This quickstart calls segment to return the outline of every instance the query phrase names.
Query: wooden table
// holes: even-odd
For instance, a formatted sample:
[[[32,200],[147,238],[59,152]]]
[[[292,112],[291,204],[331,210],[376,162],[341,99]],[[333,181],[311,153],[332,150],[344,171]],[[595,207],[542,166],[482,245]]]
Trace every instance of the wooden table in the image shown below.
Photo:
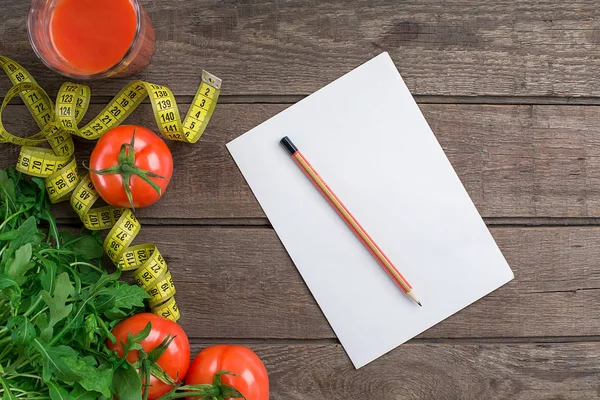
[[[136,77],[170,86],[185,112],[204,68],[224,78],[222,97],[207,131],[197,145],[170,143],[175,159],[174,179],[162,202],[139,213],[144,226],[138,242],[154,241],[171,266],[183,315],[181,321],[196,350],[215,342],[243,343],[256,350],[268,366],[273,399],[585,399],[600,398],[600,107],[600,7],[597,0],[474,1],[407,1],[361,0],[330,2],[311,0],[267,1],[238,1],[142,0],[156,28],[159,46],[150,67]],[[224,146],[227,142],[384,50],[389,52],[514,271],[516,280],[357,372],[351,364]],[[24,0],[1,1],[0,52],[24,65],[53,97],[64,79],[43,67],[29,47],[25,23],[28,7]],[[91,82],[93,98],[89,116],[98,111],[128,80]],[[2,116],[10,130],[33,133],[35,128],[23,105],[15,101]],[[155,127],[148,103],[128,119],[132,123]],[[15,146],[0,145],[0,168],[14,163],[18,152]],[[74,214],[64,205],[56,209],[62,224],[76,224]],[[84,161],[93,144],[77,139],[77,158]],[[4,94],[11,85],[2,77],[0,91]]]

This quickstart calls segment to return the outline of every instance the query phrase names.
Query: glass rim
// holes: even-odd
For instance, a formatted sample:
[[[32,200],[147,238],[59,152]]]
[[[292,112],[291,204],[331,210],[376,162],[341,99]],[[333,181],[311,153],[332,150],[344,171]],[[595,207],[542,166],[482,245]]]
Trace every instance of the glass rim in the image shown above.
[[[136,45],[140,39],[142,20],[142,7],[138,0],[129,0],[134,7],[136,15],[136,31],[129,47],[121,59],[116,64],[105,70],[91,74],[79,75],[64,71],[58,69],[47,61],[38,49],[36,45],[36,40],[33,39],[32,26],[33,15],[35,11],[33,6],[30,9],[28,15],[27,24],[28,38],[32,48],[37,57],[49,68],[53,71],[70,78],[82,80],[93,80],[106,78],[112,76],[116,69],[118,69],[122,64],[131,54]],[[59,0],[46,0],[48,6]],[[51,38],[47,38],[48,41],[52,42]],[[58,57],[62,60],[65,60],[61,57]],[[54,51],[58,54],[58,51]]]

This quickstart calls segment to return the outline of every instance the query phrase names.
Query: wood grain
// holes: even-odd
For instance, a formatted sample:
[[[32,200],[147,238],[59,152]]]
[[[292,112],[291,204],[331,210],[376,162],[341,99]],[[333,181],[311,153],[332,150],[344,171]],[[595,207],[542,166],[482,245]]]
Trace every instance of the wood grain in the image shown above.
[[[140,212],[141,219],[160,226],[145,226],[135,243],[155,242],[168,261],[177,286],[183,326],[192,340],[193,352],[216,341],[247,343],[268,365],[273,400],[344,399],[600,399],[600,275],[597,263],[600,253],[600,197],[600,138],[600,107],[583,105],[600,103],[600,10],[596,0],[457,1],[413,0],[394,2],[383,0],[321,1],[141,0],[157,28],[157,51],[149,68],[136,77],[90,83],[95,102],[103,103],[133,78],[164,84],[188,103],[196,90],[203,67],[224,79],[224,101],[256,104],[220,104],[203,140],[194,146],[169,142],[175,157],[175,177],[161,203]],[[364,368],[356,371],[272,229],[264,223],[263,213],[225,148],[224,144],[286,108],[291,104],[383,51],[389,52],[412,93],[425,104],[419,106],[484,218],[516,225],[491,228],[517,279]],[[29,3],[21,0],[3,0],[0,24],[0,54],[16,59],[28,69],[52,97],[65,79],[43,66],[30,49],[25,25]],[[13,105],[4,112],[2,121],[13,133],[35,132],[23,105]],[[149,105],[143,105],[128,122],[155,127]],[[0,143],[0,169],[14,163],[18,148]],[[85,161],[94,143],[76,140],[78,161]],[[524,221],[546,224],[580,223],[587,226],[523,227]],[[62,219],[72,218],[72,213],[64,203],[55,210]],[[0,76],[0,95],[10,88],[8,80]],[[208,226],[223,220],[233,226]],[[580,106],[555,106],[576,101]],[[100,110],[100,105],[92,105],[91,114]],[[507,103],[501,106],[478,103]]]
[[[256,104],[220,104],[205,136],[194,146],[169,142],[175,157],[175,176],[162,202],[139,213],[142,220],[165,226],[145,226],[135,243],[156,242],[169,264],[176,282],[183,326],[192,340],[193,353],[215,341],[240,341],[255,349],[268,366],[273,400],[344,399],[600,399],[600,274],[597,267],[600,250],[600,184],[599,106],[600,90],[600,10],[596,0],[455,1],[417,0],[394,2],[383,0],[321,1],[141,0],[153,21],[158,36],[157,51],[149,68],[135,77],[90,83],[96,103],[103,103],[133,78],[164,84],[188,103],[196,90],[203,67],[224,79],[224,101]],[[224,144],[286,108],[291,104],[383,51],[389,52],[412,93],[424,103],[420,107],[483,217],[516,226],[493,227],[491,231],[516,275],[515,280],[366,367],[356,371],[285,251],[225,148]],[[3,0],[0,24],[0,53],[21,62],[53,97],[65,78],[48,70],[34,55],[27,40],[26,20],[29,4],[22,0]],[[9,130],[22,134],[35,131],[23,105],[12,105],[1,116]],[[143,105],[128,122],[155,127],[149,105]],[[0,143],[0,169],[14,163],[18,148]],[[94,143],[76,140],[78,161],[85,161]],[[56,208],[56,214],[64,220],[74,216],[65,204]],[[587,225],[524,227],[525,221],[542,225],[567,223]],[[0,95],[10,88],[9,80],[0,76]],[[554,106],[575,101],[581,106]],[[208,226],[223,221],[233,226]],[[100,110],[100,105],[92,105],[91,114]]]
[[[425,104],[420,107],[470,195],[484,217],[554,217],[600,217],[600,179],[596,173],[600,168],[600,138],[597,133],[600,122],[600,106],[541,106],[453,105]],[[198,219],[209,218],[263,218],[263,213],[225,147],[226,143],[289,106],[287,105],[265,104],[224,104],[217,107],[214,117],[201,141],[194,145],[169,142],[175,158],[174,177],[163,199],[154,206],[139,213],[144,218]],[[8,106],[3,116],[8,130],[17,133],[34,132],[33,124],[23,105]],[[156,129],[149,105],[143,105],[127,121]],[[0,167],[11,165],[16,161],[17,147],[0,143]],[[77,139],[77,155],[80,162],[86,159],[91,151],[92,143]],[[90,111],[90,117],[101,109],[100,105],[92,105]],[[63,209],[60,216],[72,215],[69,210]]]
[[[311,339],[334,338],[333,332],[272,229],[265,227],[226,228],[222,227],[164,227],[144,226],[135,243],[154,242],[170,265],[177,288],[182,315],[181,323],[191,338],[276,338]],[[515,273],[515,280],[483,299],[422,334],[419,338],[475,338],[508,337],[593,336],[600,332],[600,275],[597,270],[597,261],[600,257],[600,227],[573,227],[569,228],[492,228],[492,233]]]
[[[600,96],[600,66],[597,62],[600,52],[600,11],[595,0],[578,0],[567,2],[545,0],[509,1],[485,0],[480,1],[442,2],[434,0],[416,0],[397,2],[382,0],[323,1],[315,0],[260,1],[212,0],[142,0],[158,33],[157,51],[150,67],[138,77],[169,86],[177,94],[192,94],[196,89],[202,67],[224,79],[223,95],[270,94],[304,94],[312,92],[383,51],[389,51],[413,94],[462,96],[485,95],[518,96]],[[14,58],[28,68],[47,90],[54,93],[62,80],[38,61],[29,46],[26,28],[28,2],[20,0],[4,0],[0,25],[0,54]],[[92,83],[95,94],[115,94],[125,81],[114,80]],[[8,89],[6,81],[0,80],[0,93]]]
[[[486,400],[512,399],[516,400],[579,399],[597,399],[600,395],[600,343],[570,344],[472,344],[468,345],[438,344],[409,344],[401,346],[379,359],[358,370],[354,369],[341,346],[332,344],[250,345],[264,361],[269,373],[272,400],[363,399],[403,400],[407,399]],[[192,353],[206,347],[201,344],[192,344]]]

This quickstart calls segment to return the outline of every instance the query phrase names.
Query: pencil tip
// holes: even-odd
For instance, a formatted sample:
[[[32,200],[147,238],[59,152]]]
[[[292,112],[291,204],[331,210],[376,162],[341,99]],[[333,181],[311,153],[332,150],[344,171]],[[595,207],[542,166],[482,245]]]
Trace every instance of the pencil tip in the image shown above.
[[[421,308],[422,306],[422,305],[420,301],[417,301],[417,303]]]

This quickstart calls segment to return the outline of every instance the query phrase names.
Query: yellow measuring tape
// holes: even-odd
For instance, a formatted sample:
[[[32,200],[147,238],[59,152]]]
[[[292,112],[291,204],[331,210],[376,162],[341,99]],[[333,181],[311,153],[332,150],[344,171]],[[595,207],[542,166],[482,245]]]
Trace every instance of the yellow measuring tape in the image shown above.
[[[203,133],[212,115],[220,93],[221,79],[203,70],[201,83],[186,116],[182,122],[173,94],[167,87],[142,81],[134,81],[123,88],[98,115],[82,128],[77,127],[88,110],[91,95],[90,88],[86,85],[68,82],[62,85],[54,103],[28,72],[16,62],[0,55],[0,66],[8,76],[14,86],[7,93],[0,108],[0,142],[7,142],[22,146],[18,159],[16,169],[26,174],[43,178],[50,200],[54,203],[70,199],[71,205],[87,228],[91,230],[111,229],[104,242],[104,249],[111,260],[125,271],[133,270],[135,282],[150,294],[149,305],[154,313],[176,321],[181,317],[174,296],[176,291],[169,269],[157,248],[152,244],[130,245],[142,227],[131,210],[108,206],[92,207],[99,197],[88,174],[79,175],[74,153],[73,135],[92,140],[97,139],[110,129],[122,123],[141,103],[145,98],[149,97],[159,130],[165,138],[190,143],[196,143]],[[41,131],[27,138],[12,135],[3,127],[1,115],[8,103],[19,94]],[[48,142],[50,148],[35,147]]]

